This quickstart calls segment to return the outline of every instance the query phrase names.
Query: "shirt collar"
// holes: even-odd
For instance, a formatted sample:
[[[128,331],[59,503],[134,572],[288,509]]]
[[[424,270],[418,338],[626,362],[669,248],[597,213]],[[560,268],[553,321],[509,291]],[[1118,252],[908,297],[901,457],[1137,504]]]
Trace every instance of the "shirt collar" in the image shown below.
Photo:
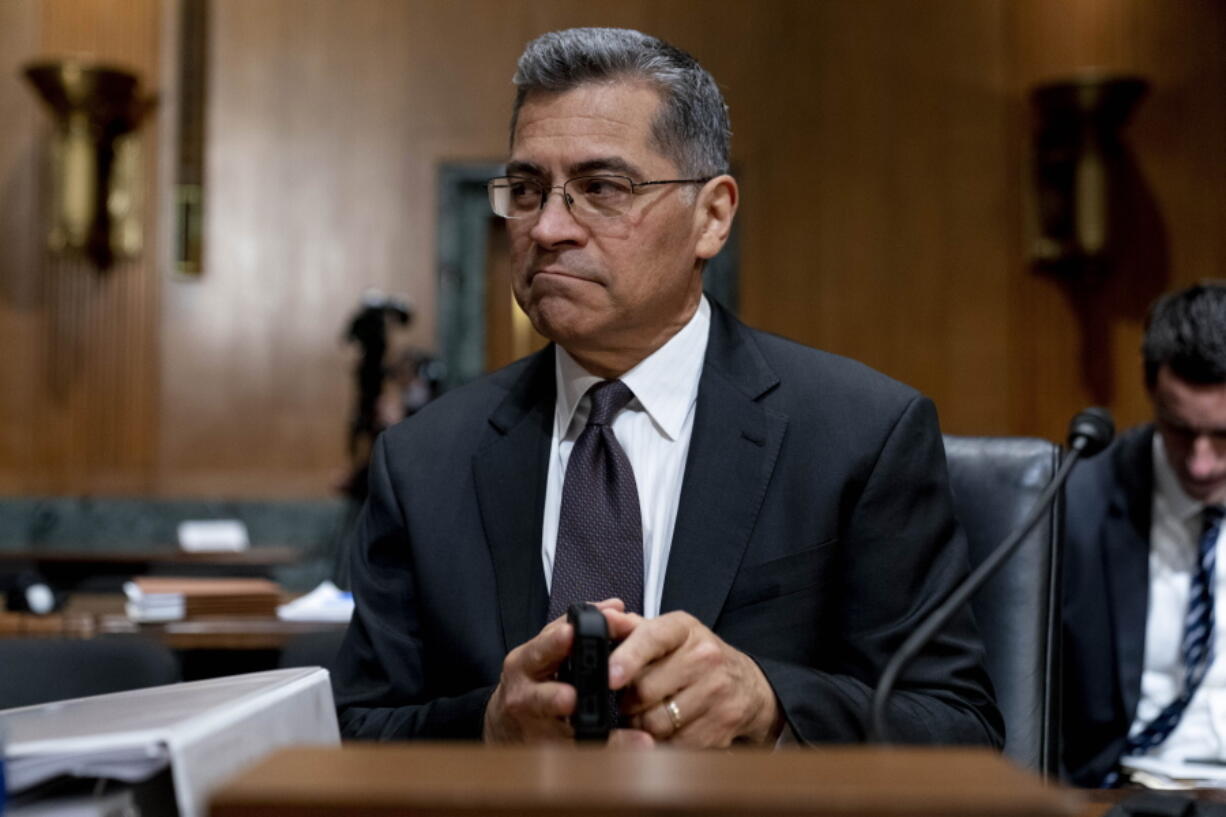
[[[1154,483],[1157,494],[1166,505],[1172,515],[1184,522],[1200,515],[1204,508],[1204,504],[1188,496],[1180,484],[1168,460],[1162,435],[1156,430],[1153,435],[1152,451]]]
[[[619,378],[633,393],[637,401],[664,435],[675,441],[682,431],[686,417],[695,401],[709,334],[711,308],[704,295],[690,320],[662,346]],[[558,395],[555,415],[558,437],[565,437],[585,392],[603,379],[588,372],[559,345],[555,357],[555,375]]]

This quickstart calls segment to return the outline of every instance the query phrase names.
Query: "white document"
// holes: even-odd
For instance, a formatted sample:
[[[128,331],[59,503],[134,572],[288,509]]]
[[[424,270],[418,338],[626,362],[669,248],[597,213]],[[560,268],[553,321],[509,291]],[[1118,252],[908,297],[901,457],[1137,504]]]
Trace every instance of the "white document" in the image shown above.
[[[285,621],[330,622],[349,622],[354,610],[354,601],[351,593],[339,590],[331,581],[325,580],[313,590],[293,601],[278,607],[277,614],[279,619]]]
[[[1126,757],[1121,760],[1121,767],[1134,780],[1147,788],[1162,789],[1223,788],[1226,784],[1226,761],[1207,760],[1199,762],[1195,760],[1178,761],[1147,757]]]
[[[112,778],[139,783],[170,765],[180,817],[205,817],[208,797],[217,785],[276,748],[299,744],[338,745],[340,739],[327,671],[317,668],[292,668],[143,689],[0,711],[0,728],[8,735],[5,750],[8,791],[17,792],[59,775]]]
[[[242,520],[230,520],[192,520],[181,522],[178,526],[178,537],[181,548],[187,552],[236,552],[245,550],[250,546],[247,528]]]

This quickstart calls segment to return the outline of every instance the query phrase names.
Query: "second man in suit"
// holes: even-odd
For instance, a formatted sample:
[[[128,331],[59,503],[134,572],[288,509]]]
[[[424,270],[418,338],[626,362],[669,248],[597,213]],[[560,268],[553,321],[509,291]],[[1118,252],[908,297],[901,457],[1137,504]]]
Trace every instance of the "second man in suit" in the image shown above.
[[[1067,778],[1085,787],[1121,783],[1120,760],[1134,755],[1181,761],[1191,758],[1226,759],[1226,663],[1215,659],[1226,649],[1223,583],[1217,580],[1226,566],[1218,556],[1226,491],[1226,283],[1201,284],[1163,297],[1150,310],[1143,343],[1144,373],[1155,421],[1123,434],[1106,452],[1075,467],[1067,488],[1064,630],[1064,755]]]

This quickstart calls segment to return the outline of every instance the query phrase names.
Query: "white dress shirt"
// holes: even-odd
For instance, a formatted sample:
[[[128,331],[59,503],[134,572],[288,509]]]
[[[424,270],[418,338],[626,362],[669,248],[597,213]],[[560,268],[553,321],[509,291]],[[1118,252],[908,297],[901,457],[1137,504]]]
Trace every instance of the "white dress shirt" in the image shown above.
[[[1192,576],[1197,562],[1199,540],[1203,526],[1203,504],[1189,497],[1183,490],[1168,461],[1160,433],[1153,434],[1154,489],[1149,554],[1149,598],[1141,695],[1130,734],[1136,734],[1176,697],[1183,687],[1184,667],[1180,650]],[[1147,754],[1177,762],[1192,758],[1226,758],[1226,569],[1226,567],[1222,536],[1219,532],[1215,579],[1214,661],[1169,738]]]
[[[665,344],[619,378],[635,396],[616,417],[611,426],[634,471],[642,519],[644,572],[643,612],[646,618],[658,616],[692,429],[698,386],[708,340],[711,310],[704,295],[692,319]],[[563,486],[570,453],[587,420],[591,403],[586,390],[603,379],[589,373],[559,346],[554,357],[557,394],[543,520],[542,553],[547,586],[551,588]]]

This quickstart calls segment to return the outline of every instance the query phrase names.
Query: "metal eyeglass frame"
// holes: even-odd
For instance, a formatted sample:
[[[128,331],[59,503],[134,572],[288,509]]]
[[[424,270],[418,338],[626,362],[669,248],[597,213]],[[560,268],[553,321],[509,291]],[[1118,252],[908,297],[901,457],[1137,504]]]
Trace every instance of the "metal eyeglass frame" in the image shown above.
[[[532,178],[523,176],[509,176],[495,177],[487,182],[487,193],[491,211],[496,215],[504,219],[515,220],[538,216],[544,210],[552,191],[562,189],[562,199],[569,212],[574,215],[573,205],[574,199],[572,195],[566,192],[566,188],[574,182],[588,180],[614,180],[623,181],[629,185],[632,194],[637,195],[641,187],[669,184],[704,184],[715,177],[684,179],[655,180],[636,182],[628,176],[612,174],[576,176],[566,180],[560,185],[546,185]],[[513,180],[534,185],[541,189],[540,205],[535,212],[519,216],[515,216],[499,213],[494,204],[494,195],[495,185],[506,182]],[[605,215],[598,212],[591,212],[594,216],[604,218],[613,218],[625,215],[624,211]]]

